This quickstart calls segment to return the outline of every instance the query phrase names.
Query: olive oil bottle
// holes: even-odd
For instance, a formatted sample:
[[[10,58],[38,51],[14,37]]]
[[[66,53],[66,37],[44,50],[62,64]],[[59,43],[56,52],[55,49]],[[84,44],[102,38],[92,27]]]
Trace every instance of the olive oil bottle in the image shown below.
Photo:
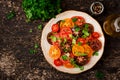
[[[120,37],[120,14],[115,14],[108,16],[105,21],[103,25],[103,28],[106,34],[110,35],[112,37]]]

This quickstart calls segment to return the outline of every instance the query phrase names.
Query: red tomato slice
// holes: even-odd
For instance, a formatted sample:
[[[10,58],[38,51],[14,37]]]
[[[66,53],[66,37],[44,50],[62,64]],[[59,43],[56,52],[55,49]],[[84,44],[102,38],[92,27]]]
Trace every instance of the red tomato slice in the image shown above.
[[[63,64],[61,60],[59,59],[55,60],[54,59],[54,64],[57,66],[61,66]]]
[[[85,38],[78,38],[77,40],[77,44],[79,41],[81,44],[85,44],[86,42]]]
[[[75,19],[74,23],[76,24],[74,25],[80,26],[85,23],[85,19],[83,17],[79,16],[74,16],[73,15],[72,20]]]
[[[52,27],[52,32],[58,32],[59,30],[59,25],[57,24],[53,24]]]
[[[68,35],[72,34],[72,30],[68,27],[63,27],[62,29],[61,27],[60,33],[60,37],[63,38],[70,39],[70,36]]]
[[[99,38],[100,36],[101,35],[97,32],[93,32],[92,35],[94,38]]]

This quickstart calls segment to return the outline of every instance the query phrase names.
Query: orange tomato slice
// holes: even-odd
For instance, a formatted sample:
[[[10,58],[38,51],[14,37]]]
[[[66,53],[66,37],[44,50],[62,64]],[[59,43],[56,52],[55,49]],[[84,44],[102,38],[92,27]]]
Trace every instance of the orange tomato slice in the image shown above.
[[[94,51],[92,49],[89,45],[86,44],[84,45],[83,46],[86,54],[87,52],[89,58],[90,57],[91,57]]]
[[[74,26],[74,24],[71,18],[68,18],[64,19],[64,20],[60,22],[60,28],[64,27],[68,27],[73,28]]]
[[[75,44],[72,48],[72,52],[74,56],[80,56],[80,54],[84,53],[84,48],[83,47],[78,45],[79,44]]]
[[[59,48],[57,46],[53,45],[50,47],[49,54],[49,56],[53,59],[55,60],[56,59],[60,58],[61,54],[61,52]]]
[[[73,65],[69,62],[67,62],[63,64],[64,67],[69,68],[73,68],[75,66]]]

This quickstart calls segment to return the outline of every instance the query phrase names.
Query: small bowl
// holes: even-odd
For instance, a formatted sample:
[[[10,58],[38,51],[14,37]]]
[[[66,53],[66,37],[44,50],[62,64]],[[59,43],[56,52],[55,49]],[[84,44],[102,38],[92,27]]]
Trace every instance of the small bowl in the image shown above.
[[[101,14],[104,10],[104,7],[102,3],[100,2],[93,2],[90,7],[91,12],[93,13],[91,14],[97,15]]]

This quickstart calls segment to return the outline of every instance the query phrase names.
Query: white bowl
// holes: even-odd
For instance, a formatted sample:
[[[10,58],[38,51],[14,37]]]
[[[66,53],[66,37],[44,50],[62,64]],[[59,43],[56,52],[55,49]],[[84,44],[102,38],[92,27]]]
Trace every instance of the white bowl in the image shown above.
[[[103,53],[104,49],[105,38],[104,37],[100,24],[94,19],[89,15],[86,13],[78,11],[70,10],[68,11],[66,11],[57,15],[56,18],[52,18],[46,25],[43,30],[41,38],[41,47],[45,58],[48,62],[50,64],[56,69],[59,71],[72,74],[77,74],[83,72],[92,68],[98,61],[101,57]],[[94,30],[100,33],[101,35],[99,39],[101,41],[102,45],[102,47],[99,51],[99,55],[97,56],[92,56],[91,59],[88,64],[84,65],[84,70],[80,70],[79,68],[66,68],[63,66],[58,67],[54,65],[53,61],[49,55],[48,56],[49,50],[51,45],[48,43],[47,39],[47,35],[50,31],[51,33],[51,28],[52,24],[54,24],[60,20],[62,20],[66,18],[70,18],[74,16],[81,16],[85,19],[87,23],[91,23],[94,27]]]

